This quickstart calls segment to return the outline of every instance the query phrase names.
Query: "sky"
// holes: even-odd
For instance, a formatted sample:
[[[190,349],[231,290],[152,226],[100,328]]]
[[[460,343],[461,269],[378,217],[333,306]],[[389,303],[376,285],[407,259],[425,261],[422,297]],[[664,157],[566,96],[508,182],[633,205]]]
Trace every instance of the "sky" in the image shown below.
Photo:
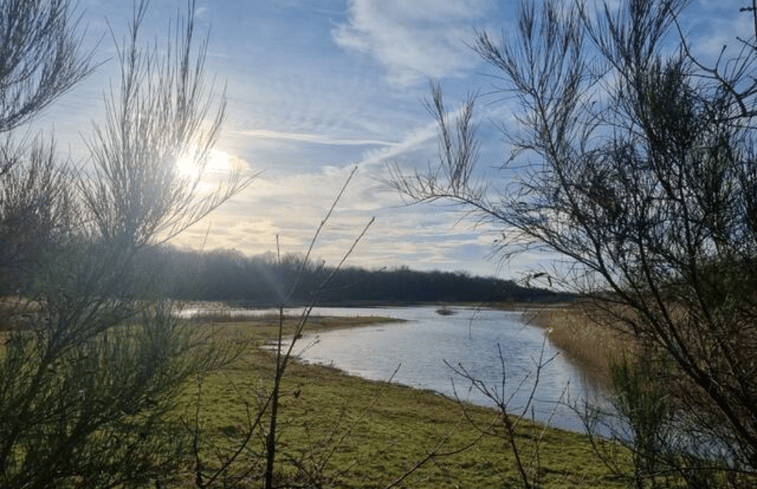
[[[440,83],[452,112],[473,92],[480,95],[481,155],[477,176],[502,186],[507,180],[497,169],[510,154],[494,124],[510,124],[515,107],[495,93],[497,75],[468,47],[477,31],[486,30],[497,36],[513,31],[516,2],[488,0],[196,0],[195,11],[197,35],[209,35],[205,73],[219,95],[224,87],[229,107],[214,158],[216,171],[233,164],[256,176],[252,184],[203,221],[171,242],[177,246],[198,249],[235,249],[249,256],[277,250],[277,235],[281,253],[305,253],[316,230],[351,172],[356,171],[312,251],[314,257],[334,266],[372,218],[376,219],[346,263],[371,269],[406,266],[419,270],[462,271],[478,275],[517,279],[554,257],[524,254],[506,263],[490,255],[502,229],[482,224],[460,208],[444,202],[410,205],[385,182],[392,164],[406,172],[426,169],[438,160],[437,128],[423,101],[428,99],[430,82]],[[57,146],[78,163],[87,164],[86,142],[91,136],[93,124],[103,121],[105,95],[118,80],[114,43],[125,35],[132,15],[131,1],[80,0],[77,8],[86,48],[95,48],[96,72],[64,96],[35,123],[35,129],[54,133]],[[750,37],[751,16],[737,12],[744,0],[693,0],[683,20],[698,53],[713,60],[724,44],[735,45],[735,36]],[[151,0],[141,40],[162,45],[169,27],[187,10],[186,0]]]

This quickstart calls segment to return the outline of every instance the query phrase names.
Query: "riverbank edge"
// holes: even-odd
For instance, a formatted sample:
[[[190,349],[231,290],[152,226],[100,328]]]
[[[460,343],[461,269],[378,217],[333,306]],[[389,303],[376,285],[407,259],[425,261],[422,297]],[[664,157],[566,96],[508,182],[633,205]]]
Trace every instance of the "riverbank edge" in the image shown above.
[[[456,314],[455,308],[488,309],[506,311],[521,314],[523,322],[543,328],[553,345],[584,372],[591,382],[605,388],[609,386],[610,369],[609,365],[611,357],[618,358],[632,347],[627,338],[608,327],[591,320],[583,310],[579,301],[522,301],[481,303],[463,302],[408,302],[378,303],[365,301],[340,305],[320,304],[316,307],[363,308],[371,308],[436,307],[438,315]],[[230,303],[214,303],[213,312],[201,314],[199,320],[225,321],[233,320],[237,317],[225,311],[231,308],[255,310],[272,310],[271,315],[275,315],[274,307],[251,307]],[[365,326],[371,324],[359,321],[354,323],[345,322],[343,318],[332,317],[331,321],[338,321],[337,327],[346,328]],[[383,318],[382,322],[405,322],[400,318]],[[304,333],[318,333],[312,329],[312,323]],[[303,307],[307,306],[290,305],[287,309]]]
[[[306,452],[311,449],[305,446],[326,432],[332,438],[340,419],[355,421],[343,434],[329,467],[337,468],[340,480],[331,479],[332,487],[383,487],[439,447],[438,454],[409,479],[413,483],[405,487],[490,487],[519,483],[511,450],[503,435],[500,413],[495,409],[465,403],[429,390],[417,389],[384,381],[362,379],[332,367],[302,362],[294,359],[285,376],[283,405],[289,421],[281,441],[288,450]],[[587,435],[518,419],[516,441],[540,487],[613,487],[615,482],[606,467],[594,457]],[[275,356],[272,352],[258,347],[275,339],[276,317],[267,316],[254,319],[247,318],[229,324],[229,332],[243,331],[256,337],[255,359],[244,362],[250,372],[236,370],[224,373],[223,379],[231,379],[238,393],[253,374],[258,389],[267,383],[264,372],[269,372]],[[232,416],[227,399],[214,399],[213,388],[223,392],[222,383],[206,381],[202,391],[210,397],[202,402],[208,412],[208,429],[229,433],[240,433],[239,414]],[[314,317],[306,329],[308,333],[395,321],[394,317],[363,317],[355,318]],[[285,320],[285,330],[291,330],[297,319],[289,318]],[[482,438],[470,447],[457,452],[478,438]],[[223,413],[212,406],[227,406]],[[482,430],[490,430],[490,434],[482,437]],[[339,467],[351,467],[345,472]]]

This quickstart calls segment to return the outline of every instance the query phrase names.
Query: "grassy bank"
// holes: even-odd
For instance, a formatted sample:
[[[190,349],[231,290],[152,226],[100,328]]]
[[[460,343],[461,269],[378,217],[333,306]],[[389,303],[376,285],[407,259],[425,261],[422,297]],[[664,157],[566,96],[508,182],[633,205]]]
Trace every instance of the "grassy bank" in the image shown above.
[[[398,487],[428,488],[483,487],[520,487],[520,479],[497,411],[459,403],[430,391],[416,390],[384,382],[374,382],[346,375],[336,369],[293,362],[285,374],[281,404],[276,472],[280,482],[299,483],[316,480],[325,487],[352,488],[386,487],[405,476],[420,460],[426,463],[398,483]],[[192,462],[207,468],[218,467],[243,445],[257,413],[271,388],[274,364],[274,355],[258,347],[276,338],[278,318],[266,317],[242,322],[196,322],[193,326],[202,334],[212,333],[215,342],[229,341],[244,348],[244,353],[229,367],[208,377],[186,391],[178,414],[192,427],[197,414],[205,443],[199,447],[199,458]],[[606,468],[595,458],[585,437],[575,433],[541,427],[521,420],[517,426],[516,443],[530,478],[542,487],[612,487],[614,482]],[[225,472],[226,483],[231,487],[259,487],[263,466],[265,423],[252,430],[252,435],[237,459]],[[311,318],[307,332],[388,321],[384,318]],[[192,487],[195,476],[189,463],[187,471],[176,484],[181,487]],[[292,331],[294,322],[288,320],[284,330]]]

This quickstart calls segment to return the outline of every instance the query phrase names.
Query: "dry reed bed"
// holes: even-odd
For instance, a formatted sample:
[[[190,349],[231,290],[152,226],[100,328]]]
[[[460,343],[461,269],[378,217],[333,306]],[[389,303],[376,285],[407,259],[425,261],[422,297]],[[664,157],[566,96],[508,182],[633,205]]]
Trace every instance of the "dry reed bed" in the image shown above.
[[[611,358],[619,358],[635,348],[632,339],[605,321],[599,321],[581,304],[570,305],[550,307],[526,312],[526,320],[531,323],[542,327],[546,329],[553,344],[563,351],[565,355],[577,364],[592,378],[607,386],[609,379],[609,362]]]

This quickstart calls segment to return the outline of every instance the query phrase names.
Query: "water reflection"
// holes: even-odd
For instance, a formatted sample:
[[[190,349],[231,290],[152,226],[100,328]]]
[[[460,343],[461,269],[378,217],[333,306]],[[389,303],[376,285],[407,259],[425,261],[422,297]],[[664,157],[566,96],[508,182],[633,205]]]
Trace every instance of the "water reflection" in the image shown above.
[[[303,361],[334,366],[350,374],[373,380],[389,380],[395,372],[394,382],[417,388],[429,389],[481,405],[491,405],[492,401],[472,387],[469,382],[455,374],[449,365],[461,368],[484,383],[493,392],[507,400],[510,412],[521,415],[534,386],[538,369],[539,377],[531,408],[525,413],[527,417],[558,427],[583,432],[583,425],[575,413],[566,404],[589,398],[592,402],[604,404],[604,393],[546,339],[544,329],[523,323],[520,312],[455,307],[453,315],[438,315],[435,307],[381,307],[377,308],[315,308],[313,315],[350,316],[388,316],[406,320],[406,322],[337,330],[304,336],[295,350]],[[247,314],[268,314],[276,311],[247,311]],[[298,314],[300,309],[289,309],[287,314]]]

